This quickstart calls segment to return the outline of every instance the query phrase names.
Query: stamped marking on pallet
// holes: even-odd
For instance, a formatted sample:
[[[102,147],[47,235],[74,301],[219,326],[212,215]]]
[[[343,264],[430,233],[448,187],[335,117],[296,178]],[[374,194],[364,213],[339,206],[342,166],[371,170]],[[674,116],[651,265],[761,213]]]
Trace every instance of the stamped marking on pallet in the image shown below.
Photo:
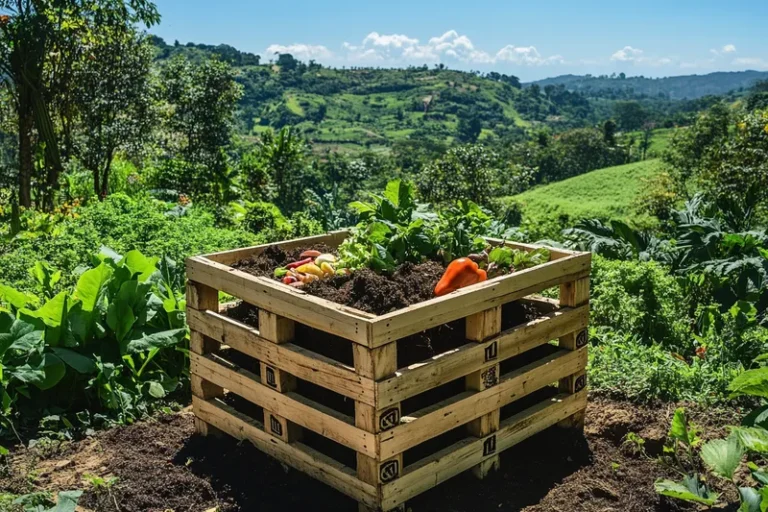
[[[282,436],[283,434],[283,428],[281,423],[272,415],[270,415],[270,428],[272,432],[273,433],[278,436]]]
[[[578,334],[576,338],[576,348],[582,348],[587,345],[588,341],[588,333],[586,329],[585,329],[578,333]]]
[[[400,410],[397,408],[392,408],[384,411],[381,415],[379,419],[379,427],[381,431],[385,431],[395,427],[399,424],[400,420]]]
[[[277,388],[277,385],[275,371],[272,367],[268,366],[266,366],[266,381],[267,383],[270,387]]]
[[[497,359],[498,355],[498,342],[495,341],[485,348],[485,362],[489,362],[489,361]]]
[[[576,380],[574,384],[574,392],[576,393],[582,390],[586,387],[586,382],[587,378],[585,373],[584,375],[580,375]]]
[[[497,366],[493,366],[488,368],[481,373],[481,378],[484,384],[484,387],[487,388],[492,387],[498,384]]]
[[[483,446],[483,456],[487,456],[492,454],[496,452],[496,435],[494,434],[484,441]]]
[[[399,477],[400,465],[398,460],[391,460],[383,463],[380,467],[380,480],[385,483],[389,482]]]

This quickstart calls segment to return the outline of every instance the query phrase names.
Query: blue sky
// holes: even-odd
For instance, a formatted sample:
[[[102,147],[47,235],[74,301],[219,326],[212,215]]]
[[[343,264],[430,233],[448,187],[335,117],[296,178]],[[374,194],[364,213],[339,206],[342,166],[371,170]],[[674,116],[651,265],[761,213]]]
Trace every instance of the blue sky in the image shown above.
[[[255,2],[251,0],[155,0],[164,20],[150,31],[172,42],[223,43],[270,58],[276,52],[289,52],[303,60],[314,59],[324,64],[336,66],[369,65],[387,67],[441,63],[457,69],[474,69],[515,74],[526,81],[567,73],[609,74],[622,71],[630,75],[663,76],[706,73],[719,70],[768,69],[768,37],[765,32],[768,19],[768,1],[651,0],[630,2],[610,1],[482,1],[478,0],[402,1],[294,0],[290,2]]]

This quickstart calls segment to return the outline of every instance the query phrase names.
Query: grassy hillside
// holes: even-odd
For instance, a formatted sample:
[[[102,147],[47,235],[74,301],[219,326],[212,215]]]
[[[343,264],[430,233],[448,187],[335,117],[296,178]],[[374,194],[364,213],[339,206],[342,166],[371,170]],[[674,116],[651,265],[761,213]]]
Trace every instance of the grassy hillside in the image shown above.
[[[665,150],[667,149],[677,128],[661,128],[653,130],[650,139],[650,145],[647,151],[646,159],[660,158]],[[630,138],[634,138],[633,153],[634,156],[639,150],[639,147],[644,138],[644,131],[634,131],[625,133],[623,137],[623,143],[627,144]]]
[[[660,170],[661,165],[659,160],[648,160],[625,165],[597,170],[562,181],[535,188],[518,195],[502,199],[505,204],[517,203],[522,211],[522,226],[531,232],[534,239],[555,237],[565,227],[570,227],[576,220],[588,218],[620,219],[640,227],[654,226],[655,220],[651,217],[637,212],[636,201],[641,197],[647,179],[656,175]]]
[[[565,75],[540,80],[532,83],[544,87],[548,85],[563,85],[569,90],[582,92],[588,96],[614,91],[618,93],[625,92],[634,95],[643,95],[651,97],[662,95],[671,99],[694,99],[709,95],[722,95],[735,90],[748,88],[754,85],[757,81],[768,79],[768,72],[750,71],[718,72],[701,75],[691,75],[659,78],[633,77],[624,77]]]

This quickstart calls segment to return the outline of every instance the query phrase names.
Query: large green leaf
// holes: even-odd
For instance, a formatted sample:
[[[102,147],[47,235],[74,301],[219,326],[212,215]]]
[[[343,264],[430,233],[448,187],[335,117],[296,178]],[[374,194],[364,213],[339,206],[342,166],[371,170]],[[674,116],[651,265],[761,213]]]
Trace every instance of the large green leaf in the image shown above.
[[[6,285],[0,284],[0,302],[5,302],[17,310],[23,308],[28,305],[34,305],[38,303],[38,299],[33,295],[18,291],[11,287]]]
[[[34,383],[38,388],[44,391],[53,388],[64,376],[66,372],[66,367],[62,360],[52,353],[46,353],[44,360],[44,368],[45,376],[42,382]]]
[[[86,356],[69,349],[64,348],[54,347],[52,349],[53,353],[61,359],[66,364],[82,374],[90,374],[95,372],[97,368],[95,362],[90,358]]]
[[[747,426],[759,426],[763,428],[768,428],[768,405],[764,405],[754,409],[742,419],[742,425]]]
[[[77,490],[71,491],[63,491],[58,493],[57,498],[57,503],[55,507],[48,510],[45,512],[75,512],[79,500],[83,491]]]
[[[49,300],[41,307],[35,310],[23,309],[21,313],[28,316],[41,319],[48,327],[59,327],[62,322],[67,304],[69,298],[67,292],[61,292]]]
[[[688,423],[684,408],[676,408],[670,427],[669,434],[668,432],[669,437],[686,445],[690,445],[691,441],[688,434]]]
[[[762,367],[756,369],[745,371],[732,380],[729,386],[732,396],[747,395],[757,396],[764,398],[768,398],[768,367]]]
[[[759,427],[732,427],[732,436],[735,436],[744,448],[748,451],[764,454],[768,454],[768,432],[766,429]]]
[[[735,435],[731,435],[726,440],[718,439],[710,441],[703,445],[701,449],[701,457],[703,461],[709,468],[714,473],[722,477],[732,480],[735,469],[738,467],[744,454],[744,450]]]
[[[141,337],[130,340],[127,344],[126,353],[131,354],[142,352],[154,348],[168,348],[176,345],[183,340],[186,335],[186,328],[182,328],[151,333],[142,333]]]
[[[151,396],[155,398],[162,398],[166,396],[166,392],[163,386],[159,382],[153,381],[148,382],[148,391]]]
[[[124,266],[130,269],[131,272],[134,276],[138,274],[138,280],[142,282],[146,281],[157,269],[158,257],[147,257],[137,250],[133,250],[126,253],[123,262]]]
[[[133,326],[136,319],[133,310],[129,304],[122,300],[117,300],[109,305],[107,313],[107,324],[114,333],[118,341],[122,342],[130,331]]]
[[[739,487],[739,493],[741,500],[741,505],[738,512],[761,512],[761,504],[762,498],[757,489],[749,487]]]
[[[10,349],[19,350],[25,353],[36,351],[42,352],[43,346],[43,332],[39,327],[20,319],[15,319],[10,314],[4,313],[0,315],[0,360],[5,352]]]
[[[83,273],[78,280],[75,292],[75,297],[79,299],[83,304],[83,311],[93,311],[102,295],[104,288],[112,277],[113,271],[111,267],[102,261],[98,266]]]
[[[679,499],[686,501],[699,503],[710,506],[714,505],[719,497],[719,494],[712,492],[703,485],[700,484],[695,476],[686,476],[682,482],[676,482],[669,480],[657,480],[654,485],[655,489],[658,494]]]

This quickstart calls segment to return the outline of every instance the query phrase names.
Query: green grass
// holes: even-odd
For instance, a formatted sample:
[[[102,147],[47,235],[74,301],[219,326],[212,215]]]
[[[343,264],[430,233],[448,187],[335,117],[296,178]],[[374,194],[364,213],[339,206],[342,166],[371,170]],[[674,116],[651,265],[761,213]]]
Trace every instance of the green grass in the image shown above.
[[[645,181],[659,173],[661,166],[660,160],[646,160],[625,165],[597,170],[575,177],[533,189],[518,195],[502,199],[503,203],[516,203],[521,206],[523,220],[522,224],[531,234],[532,238],[549,238],[556,237],[562,229],[571,226],[580,219],[594,218],[623,220],[637,227],[653,227],[657,222],[653,217],[638,212],[636,204],[645,189]]]
[[[648,149],[646,157],[649,158],[659,158],[668,147],[675,132],[676,128],[661,128],[652,131],[650,145]],[[632,132],[629,132],[624,135],[625,144],[628,141],[629,137],[634,137],[635,141],[633,148],[633,152],[639,151],[639,145],[643,139],[643,131],[636,131]]]

